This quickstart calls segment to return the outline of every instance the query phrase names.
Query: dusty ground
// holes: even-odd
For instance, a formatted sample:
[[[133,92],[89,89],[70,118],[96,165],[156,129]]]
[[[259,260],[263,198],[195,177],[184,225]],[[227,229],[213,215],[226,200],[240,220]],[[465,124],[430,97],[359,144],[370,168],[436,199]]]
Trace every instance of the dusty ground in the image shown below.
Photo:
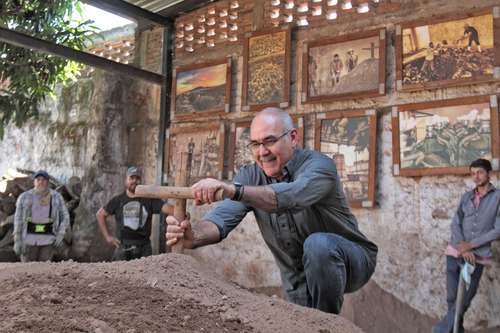
[[[190,256],[167,254],[129,262],[84,264],[72,262],[58,263],[0,264],[0,332],[93,332],[97,333],[126,332],[287,332],[349,333],[362,331],[343,318],[287,303],[281,299],[254,294],[219,279]]]

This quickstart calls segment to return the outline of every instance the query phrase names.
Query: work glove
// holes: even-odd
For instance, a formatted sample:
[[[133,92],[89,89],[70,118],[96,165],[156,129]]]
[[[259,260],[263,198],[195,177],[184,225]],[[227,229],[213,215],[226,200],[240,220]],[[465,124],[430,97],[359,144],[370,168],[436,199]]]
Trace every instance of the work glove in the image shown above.
[[[21,254],[21,243],[19,242],[15,242],[13,248],[14,251],[17,256],[20,256]]]

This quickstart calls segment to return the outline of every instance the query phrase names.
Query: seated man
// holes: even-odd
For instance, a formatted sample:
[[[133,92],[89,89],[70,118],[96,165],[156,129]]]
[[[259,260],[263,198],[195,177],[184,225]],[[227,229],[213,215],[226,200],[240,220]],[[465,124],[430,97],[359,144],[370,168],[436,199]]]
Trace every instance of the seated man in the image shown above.
[[[167,219],[167,245],[174,245],[181,239],[184,248],[193,248],[218,242],[225,238],[241,221],[248,212],[253,211],[264,239],[273,254],[281,272],[282,282],[288,298],[292,302],[324,311],[338,314],[342,306],[344,293],[358,290],[369,280],[375,269],[377,252],[377,246],[371,242],[359,231],[356,219],[350,211],[333,160],[318,152],[297,148],[298,134],[289,115],[280,109],[267,108],[256,115],[252,122],[250,133],[251,141],[249,145],[256,163],[242,167],[236,176],[234,184],[229,184],[213,179],[202,180],[193,186],[197,205],[215,201],[215,193],[222,189],[226,199],[200,221],[191,225],[190,221],[178,221],[170,215]]]
[[[478,159],[471,163],[470,168],[471,176],[476,186],[473,190],[467,192],[463,195],[451,224],[451,240],[446,250],[447,296],[448,311],[445,316],[433,329],[432,333],[449,333],[453,331],[455,313],[456,309],[456,301],[461,265],[466,261],[476,266],[471,277],[470,285],[464,296],[462,315],[459,318],[459,332],[464,332],[463,323],[463,317],[477,291],[485,263],[491,262],[492,252],[490,246],[492,241],[500,238],[500,190],[496,189],[490,181],[490,176],[492,169],[491,163],[484,159]]]
[[[172,206],[165,204],[159,199],[143,198],[134,196],[135,188],[141,181],[141,171],[136,167],[131,167],[127,170],[126,181],[126,190],[122,193],[112,198],[105,206],[100,208],[96,215],[100,231],[107,243],[115,247],[115,251],[113,255],[113,260],[130,260],[151,255],[152,251],[150,239],[152,215],[162,212],[165,214],[171,214],[173,210]],[[117,224],[116,229],[117,237],[109,234],[106,224],[106,217],[110,215],[115,215]]]
[[[49,188],[49,175],[45,170],[40,170],[34,174],[34,188],[21,194],[17,200],[14,223],[14,251],[20,257],[22,262],[37,261],[51,261],[56,249],[54,247],[60,247],[63,243],[66,230],[70,222],[70,217],[61,194]]]

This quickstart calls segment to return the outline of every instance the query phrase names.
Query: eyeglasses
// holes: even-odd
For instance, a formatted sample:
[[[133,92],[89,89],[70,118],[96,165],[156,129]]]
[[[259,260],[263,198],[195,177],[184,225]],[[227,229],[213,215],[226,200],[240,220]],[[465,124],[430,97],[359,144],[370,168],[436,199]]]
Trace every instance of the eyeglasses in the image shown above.
[[[247,146],[247,148],[251,149],[253,151],[257,151],[261,145],[268,149],[272,147],[275,144],[282,138],[292,131],[293,130],[288,130],[284,132],[284,133],[277,137],[273,136],[269,136],[260,142],[258,141],[251,141]]]

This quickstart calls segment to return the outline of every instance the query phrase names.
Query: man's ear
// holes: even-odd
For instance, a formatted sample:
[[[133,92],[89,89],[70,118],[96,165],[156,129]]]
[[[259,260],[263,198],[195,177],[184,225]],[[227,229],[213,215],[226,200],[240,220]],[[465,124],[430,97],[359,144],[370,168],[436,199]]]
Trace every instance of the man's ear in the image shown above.
[[[292,142],[295,148],[297,146],[298,142],[299,136],[298,132],[296,128],[295,128],[290,131],[290,137]]]

